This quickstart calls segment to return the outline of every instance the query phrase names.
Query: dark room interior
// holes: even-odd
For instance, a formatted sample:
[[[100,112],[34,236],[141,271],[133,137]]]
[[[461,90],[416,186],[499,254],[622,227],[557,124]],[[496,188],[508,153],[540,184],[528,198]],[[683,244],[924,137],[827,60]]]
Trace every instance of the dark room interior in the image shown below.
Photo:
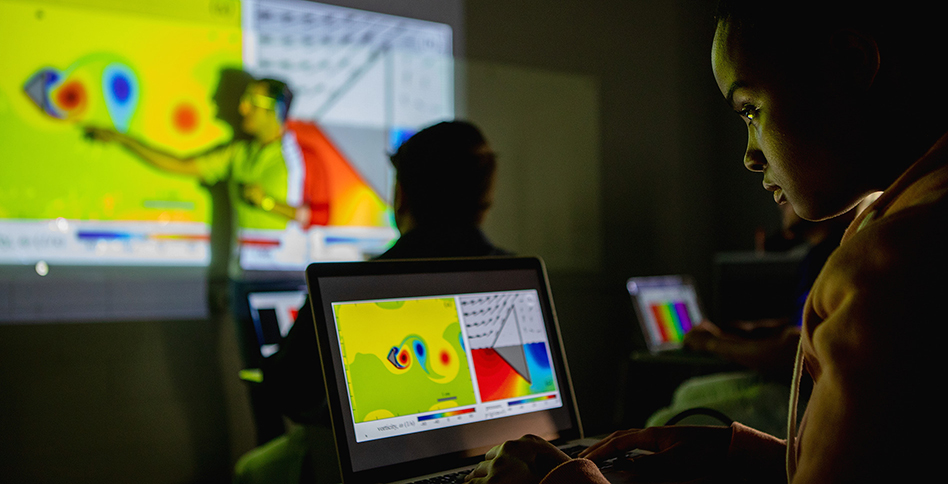
[[[642,427],[650,413],[667,404],[677,383],[689,375],[688,369],[669,369],[667,379],[635,377],[652,367],[629,359],[643,345],[625,283],[632,276],[691,274],[712,320],[716,257],[723,253],[753,253],[758,235],[779,230],[781,214],[759,182],[742,164],[747,131],[722,100],[709,65],[715,0],[504,1],[500,0],[325,0],[331,4],[452,25],[454,38],[455,114],[480,126],[498,157],[498,171],[492,209],[482,228],[495,244],[517,254],[542,256],[546,264],[585,433],[599,436],[620,427]],[[35,259],[18,264],[0,263],[0,314],[0,368],[0,468],[8,482],[230,482],[235,462],[257,444],[246,384],[237,376],[242,367],[238,338],[233,328],[181,307],[203,308],[202,268],[190,268],[184,276],[164,268],[130,267],[113,283],[108,269],[50,265],[49,275],[66,274],[65,283],[47,284],[34,270]],[[78,0],[41,1],[0,0],[0,5],[61,6],[107,3]],[[109,306],[125,296],[144,301],[142,311]],[[151,293],[148,284],[158,284],[188,300],[164,299]],[[203,0],[213,6],[238,6],[238,1]],[[103,318],[88,307],[94,303],[107,306]],[[10,102],[0,97],[0,118],[10,107]]]

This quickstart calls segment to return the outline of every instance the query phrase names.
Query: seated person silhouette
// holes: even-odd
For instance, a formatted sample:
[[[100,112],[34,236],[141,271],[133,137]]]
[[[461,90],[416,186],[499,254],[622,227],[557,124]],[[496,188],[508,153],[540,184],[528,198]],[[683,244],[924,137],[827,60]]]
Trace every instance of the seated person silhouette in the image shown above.
[[[491,243],[480,228],[491,205],[496,159],[481,131],[469,122],[456,120],[437,124],[422,130],[403,143],[390,158],[396,172],[394,204],[395,220],[401,235],[394,245],[376,259],[497,256],[510,254]],[[312,310],[307,299],[277,353],[263,361],[262,369],[264,391],[271,392],[279,403],[281,412],[299,425],[284,435],[242,456],[235,469],[235,482],[340,482],[318,354]]]

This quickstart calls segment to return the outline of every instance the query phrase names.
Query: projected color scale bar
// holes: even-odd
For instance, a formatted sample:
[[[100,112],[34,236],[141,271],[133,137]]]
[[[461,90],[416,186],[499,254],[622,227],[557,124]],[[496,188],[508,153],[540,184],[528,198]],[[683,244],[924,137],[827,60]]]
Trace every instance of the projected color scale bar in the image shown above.
[[[119,231],[101,231],[79,230],[75,236],[80,240],[117,240],[121,241],[140,240],[167,240],[200,241],[210,241],[209,235],[179,234],[158,234],[138,233]]]
[[[451,417],[465,414],[472,413],[476,410],[473,408],[467,408],[467,409],[445,412],[434,414],[417,417],[419,422],[437,419]]]
[[[650,308],[662,335],[663,342],[679,342],[683,340],[683,335],[692,328],[693,324],[685,302],[680,301],[668,301],[670,302],[650,304]]]

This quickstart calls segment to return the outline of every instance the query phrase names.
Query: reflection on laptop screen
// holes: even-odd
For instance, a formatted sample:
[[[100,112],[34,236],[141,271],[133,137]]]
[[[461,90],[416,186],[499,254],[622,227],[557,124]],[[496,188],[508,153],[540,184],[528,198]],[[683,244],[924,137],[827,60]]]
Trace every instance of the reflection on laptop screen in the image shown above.
[[[562,403],[552,368],[550,351],[536,290],[485,293],[338,303],[332,305],[357,442],[361,442],[560,407]]]

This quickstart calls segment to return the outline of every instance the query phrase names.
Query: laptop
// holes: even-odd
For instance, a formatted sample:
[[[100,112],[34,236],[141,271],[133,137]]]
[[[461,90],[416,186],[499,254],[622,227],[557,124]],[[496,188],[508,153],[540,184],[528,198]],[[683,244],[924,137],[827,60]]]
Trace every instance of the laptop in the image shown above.
[[[248,363],[256,366],[261,358],[269,357],[279,350],[281,341],[288,333],[296,319],[297,313],[304,303],[307,295],[305,283],[301,277],[281,280],[249,281],[238,283],[235,290],[234,313],[248,337],[247,345],[253,347]]]
[[[310,264],[306,274],[342,479],[345,484],[379,482],[415,482],[441,475],[470,471],[493,445],[531,433],[563,446],[587,446],[596,441],[584,438],[544,265],[539,258],[502,257],[498,258],[413,260]]]
[[[675,351],[682,350],[684,334],[701,322],[704,318],[697,292],[692,278],[687,275],[668,275],[664,276],[636,277],[628,279],[626,285],[648,350],[652,353]]]

